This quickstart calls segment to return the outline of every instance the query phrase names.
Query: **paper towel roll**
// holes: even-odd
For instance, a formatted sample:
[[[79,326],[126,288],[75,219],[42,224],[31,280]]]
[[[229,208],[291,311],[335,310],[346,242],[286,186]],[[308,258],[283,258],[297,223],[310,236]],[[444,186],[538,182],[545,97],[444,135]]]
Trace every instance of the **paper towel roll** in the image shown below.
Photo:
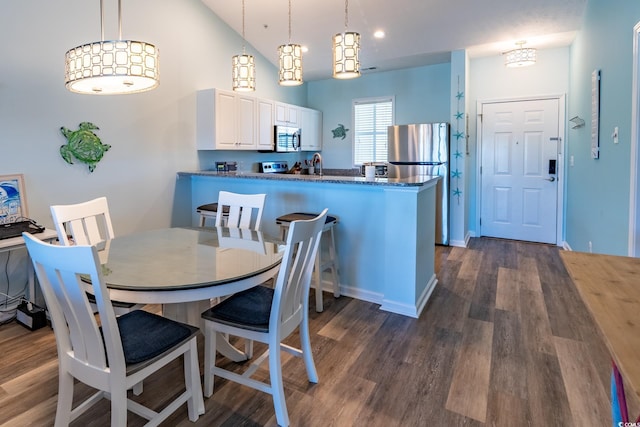
[[[366,165],[365,168],[365,178],[368,179],[375,179],[376,167],[372,165]]]

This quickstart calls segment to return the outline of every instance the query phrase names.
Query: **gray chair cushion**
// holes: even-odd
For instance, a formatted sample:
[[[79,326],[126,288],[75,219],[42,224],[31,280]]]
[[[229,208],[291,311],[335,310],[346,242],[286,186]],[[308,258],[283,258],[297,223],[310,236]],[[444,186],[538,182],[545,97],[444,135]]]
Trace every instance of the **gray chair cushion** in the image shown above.
[[[146,361],[155,357],[188,338],[199,330],[197,328],[183,324],[158,315],[141,310],[135,310],[116,318],[120,332],[126,364],[130,365]]]
[[[215,203],[211,203],[202,205],[197,207],[195,211],[202,211],[217,212],[218,208],[218,204],[216,201]],[[229,206],[223,206],[223,214],[228,214],[230,209]]]
[[[202,313],[202,318],[213,321],[229,325],[261,332],[268,332],[269,328],[269,321],[274,292],[274,289],[263,286],[257,286],[235,294],[213,307]]]
[[[289,223],[293,221],[300,220],[308,220],[313,219],[320,214],[308,213],[303,213],[297,212],[283,215],[275,219],[277,224],[285,223]],[[337,218],[334,216],[327,215],[325,221],[325,225],[333,222],[337,222]]]

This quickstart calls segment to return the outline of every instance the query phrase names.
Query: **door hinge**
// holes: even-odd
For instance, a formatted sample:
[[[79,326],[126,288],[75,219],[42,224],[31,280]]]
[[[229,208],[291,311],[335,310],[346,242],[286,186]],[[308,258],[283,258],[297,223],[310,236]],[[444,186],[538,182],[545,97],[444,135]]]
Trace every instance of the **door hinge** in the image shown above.
[[[480,217],[479,222],[479,224],[482,225],[482,220]]]

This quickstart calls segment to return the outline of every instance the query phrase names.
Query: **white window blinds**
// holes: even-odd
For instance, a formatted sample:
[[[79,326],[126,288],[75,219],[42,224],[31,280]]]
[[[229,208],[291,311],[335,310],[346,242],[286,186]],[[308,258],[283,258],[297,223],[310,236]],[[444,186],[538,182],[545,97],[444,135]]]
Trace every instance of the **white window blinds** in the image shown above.
[[[355,165],[360,165],[366,162],[387,162],[387,128],[393,124],[393,98],[383,98],[383,99],[354,101],[354,161]]]

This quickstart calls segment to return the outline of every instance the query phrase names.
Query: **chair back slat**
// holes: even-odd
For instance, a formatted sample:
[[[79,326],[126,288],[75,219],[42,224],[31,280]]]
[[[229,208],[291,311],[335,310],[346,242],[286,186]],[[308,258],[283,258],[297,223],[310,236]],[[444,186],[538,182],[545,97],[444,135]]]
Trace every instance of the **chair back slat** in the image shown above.
[[[278,276],[276,282],[269,329],[278,328],[281,336],[287,336],[299,323],[308,310],[308,300],[310,284],[316,254],[318,249],[323,227],[328,209],[324,209],[318,217],[308,220],[293,221],[289,228],[285,251]],[[278,326],[276,322],[280,322],[280,329]]]
[[[218,197],[218,212],[222,213],[225,207],[229,207],[229,213],[226,217],[226,224],[223,224],[223,215],[220,214],[216,216],[216,226],[226,225],[227,227],[259,230],[260,228],[266,194],[241,194],[224,191],[220,191]]]
[[[92,246],[64,246],[52,245],[42,242],[28,233],[22,233],[31,258],[48,308],[55,333],[59,356],[68,358],[76,363],[83,364],[98,371],[105,371],[109,360],[110,369],[116,366],[125,366],[116,318],[103,281],[97,249]],[[83,280],[83,276],[91,281],[99,310],[102,333],[87,297],[86,290],[87,285]]]
[[[100,197],[93,200],[76,204],[66,205],[57,205],[51,206],[51,212],[58,236],[59,241],[66,246],[71,245],[68,236],[70,234],[73,240],[73,244],[80,245],[96,245],[114,237],[114,233],[110,216],[106,197]]]

